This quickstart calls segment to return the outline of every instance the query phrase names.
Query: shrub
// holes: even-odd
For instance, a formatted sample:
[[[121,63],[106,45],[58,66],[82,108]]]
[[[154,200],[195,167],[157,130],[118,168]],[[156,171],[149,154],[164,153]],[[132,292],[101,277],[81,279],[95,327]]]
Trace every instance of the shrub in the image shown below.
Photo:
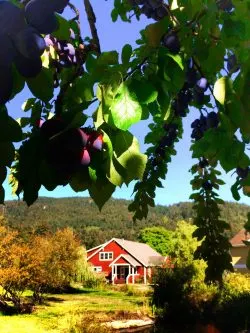
[[[218,327],[222,332],[233,333],[240,331],[238,330],[249,329],[250,327],[250,282],[249,275],[245,275],[238,273],[230,273],[225,276],[224,281],[224,285],[220,292],[217,296],[217,302],[215,311],[216,313],[214,321]]]
[[[84,287],[89,288],[99,288],[104,286],[107,282],[105,276],[101,273],[97,273],[93,271],[91,266],[87,261],[86,251],[82,251],[81,260],[78,261],[77,272],[76,281],[81,283]]]
[[[164,325],[179,327],[180,323],[184,323],[185,326],[192,326],[196,321],[199,314],[195,306],[192,306],[189,297],[191,289],[191,281],[194,274],[194,269],[192,265],[184,267],[176,267],[173,269],[169,268],[165,269],[159,269],[155,279],[155,283],[152,298],[152,305],[156,307],[159,321],[164,323]]]
[[[172,325],[178,328],[180,322],[183,330],[186,327],[191,327],[198,322],[207,324],[214,323],[221,332],[234,333],[250,328],[250,280],[248,275],[244,275],[237,273],[229,273],[224,277],[222,289],[213,284],[207,286],[202,280],[203,274],[201,270],[197,276],[194,265],[185,267],[176,267],[172,269],[159,270],[157,275],[153,293],[152,302],[157,308],[158,321],[160,324],[164,321],[164,326]],[[201,264],[201,268],[204,270],[205,266]]]
[[[119,287],[119,291],[121,291],[125,293],[129,296],[143,296],[147,297],[151,295],[152,295],[152,288],[147,286],[135,285],[127,284]]]

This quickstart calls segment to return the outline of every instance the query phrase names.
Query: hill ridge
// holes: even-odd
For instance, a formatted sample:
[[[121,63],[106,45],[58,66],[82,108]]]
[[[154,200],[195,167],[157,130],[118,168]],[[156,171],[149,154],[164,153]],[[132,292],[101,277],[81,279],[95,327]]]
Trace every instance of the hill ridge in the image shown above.
[[[31,233],[42,233],[48,231],[54,231],[59,228],[69,226],[73,228],[79,236],[87,248],[93,247],[114,237],[137,241],[139,232],[142,228],[152,226],[163,226],[169,229],[174,229],[177,221],[183,219],[191,221],[193,216],[192,202],[180,202],[169,206],[158,205],[154,208],[151,208],[147,220],[133,222],[132,217],[132,213],[128,211],[128,205],[130,201],[123,199],[112,199],[106,204],[100,213],[98,209],[91,198],[73,197],[56,198],[44,197],[40,197],[35,204],[28,208],[24,202],[20,201],[6,201],[3,211],[10,227],[14,228],[18,230],[27,237]],[[222,209],[222,217],[229,222],[231,226],[230,237],[242,228],[247,219],[247,214],[250,210],[249,205],[230,202],[226,202]]]

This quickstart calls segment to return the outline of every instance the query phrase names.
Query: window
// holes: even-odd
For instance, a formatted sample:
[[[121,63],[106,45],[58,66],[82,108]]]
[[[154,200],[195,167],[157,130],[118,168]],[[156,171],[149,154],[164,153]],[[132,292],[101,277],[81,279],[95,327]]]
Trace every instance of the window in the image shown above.
[[[99,255],[99,259],[102,260],[108,260],[106,261],[110,260],[113,260],[113,252],[100,252]]]
[[[93,271],[97,273],[102,272],[102,267],[100,266],[94,266],[93,269]]]

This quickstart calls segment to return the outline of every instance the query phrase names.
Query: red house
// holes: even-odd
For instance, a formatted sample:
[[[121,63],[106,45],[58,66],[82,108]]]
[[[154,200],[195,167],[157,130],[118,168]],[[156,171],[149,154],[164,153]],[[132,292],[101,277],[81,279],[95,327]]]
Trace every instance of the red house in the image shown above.
[[[113,238],[105,243],[91,249],[87,250],[87,261],[93,265],[93,270],[97,272],[102,272],[109,281],[114,284],[125,283],[130,283],[141,282],[145,284],[150,280],[152,273],[152,267],[161,265],[164,261],[165,258],[155,251],[149,245],[137,242],[125,240],[123,239]]]

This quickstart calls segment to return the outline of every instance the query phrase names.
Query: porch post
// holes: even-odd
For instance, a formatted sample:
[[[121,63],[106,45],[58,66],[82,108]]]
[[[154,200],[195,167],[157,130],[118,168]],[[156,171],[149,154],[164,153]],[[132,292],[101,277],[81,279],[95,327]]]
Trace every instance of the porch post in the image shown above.
[[[132,282],[134,285],[135,281],[135,276],[134,275],[135,271],[135,267],[132,267]]]
[[[125,283],[128,284],[128,280],[130,272],[130,264],[128,267],[128,274],[126,278],[125,279]],[[124,272],[126,272],[125,270]]]
[[[112,266],[112,274],[111,272],[112,276],[111,274],[112,284],[114,284],[114,267],[112,264],[111,268]]]
[[[144,284],[148,283],[147,282],[146,271],[147,273],[145,265],[144,267]]]

